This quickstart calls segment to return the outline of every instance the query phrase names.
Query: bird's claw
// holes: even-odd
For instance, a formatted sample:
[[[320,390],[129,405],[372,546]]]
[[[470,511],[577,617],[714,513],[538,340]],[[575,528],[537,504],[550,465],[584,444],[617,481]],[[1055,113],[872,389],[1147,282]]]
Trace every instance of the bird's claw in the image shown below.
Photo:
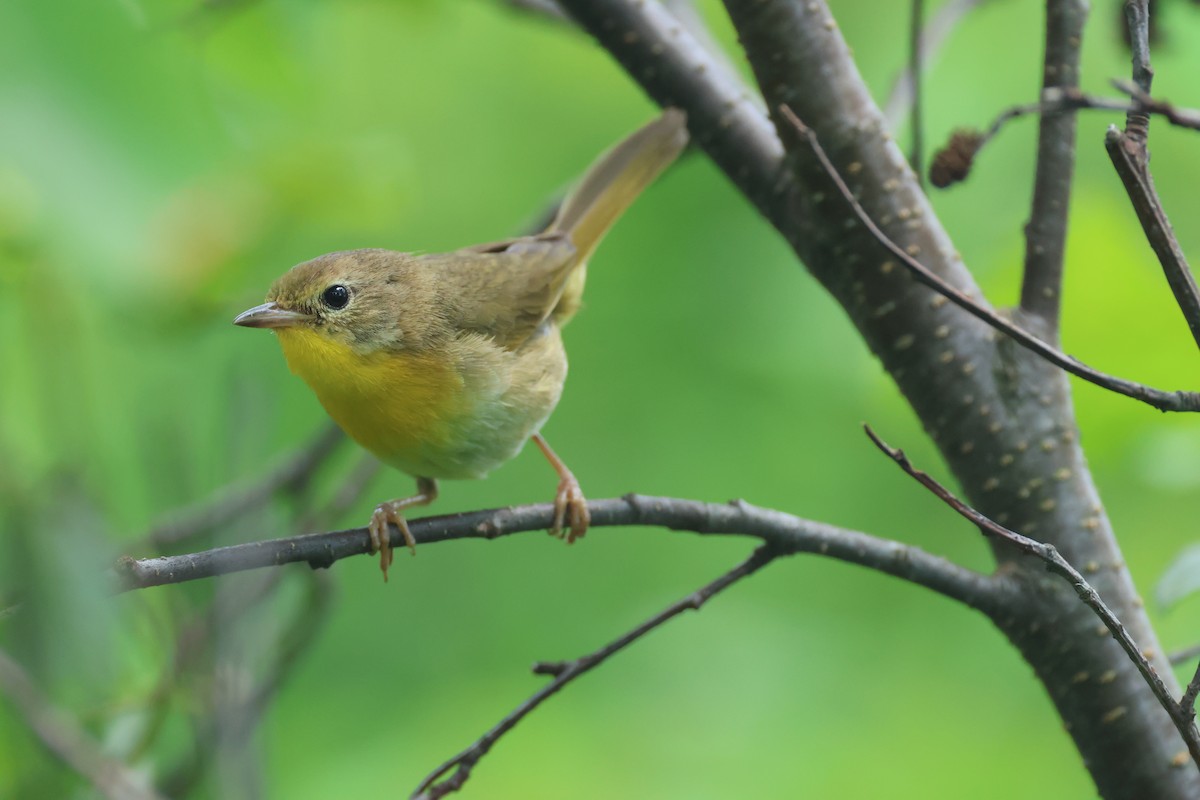
[[[549,533],[558,538],[564,538],[568,544],[584,536],[590,524],[590,515],[586,499],[576,478],[569,472],[560,478],[554,504],[554,521]]]
[[[415,555],[416,551],[416,542],[397,503],[381,503],[373,512],[368,528],[371,545],[370,554],[380,553],[380,566],[385,582],[388,578],[388,570],[394,559],[394,554],[390,539],[389,524],[394,524],[400,531],[409,550]]]

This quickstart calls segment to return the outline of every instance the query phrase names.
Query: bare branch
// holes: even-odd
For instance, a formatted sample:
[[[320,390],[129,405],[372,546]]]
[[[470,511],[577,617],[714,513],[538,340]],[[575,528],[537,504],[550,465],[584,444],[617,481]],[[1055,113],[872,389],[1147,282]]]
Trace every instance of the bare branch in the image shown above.
[[[907,545],[737,501],[725,505],[674,498],[628,495],[589,503],[593,528],[609,526],[655,526],[707,535],[738,535],[754,537],[785,551],[820,554],[880,571],[915,583],[987,612],[994,600],[991,578]],[[126,557],[115,568],[121,591],[202,579],[224,574],[291,563],[306,563],[322,569],[345,557],[370,553],[370,540],[365,527],[343,531],[297,536],[218,548],[192,554],[136,560]],[[548,529],[554,516],[551,503],[422,518],[408,523],[418,544],[469,538],[491,539],[526,531]],[[390,528],[393,544],[399,546],[402,537],[395,527]]]
[[[1180,733],[1196,766],[1200,769],[1200,733],[1193,721],[1194,713],[1186,715],[1146,656],[1133,640],[1122,623],[1088,582],[1051,544],[1043,543],[1003,527],[966,504],[926,473],[914,467],[901,449],[889,447],[869,426],[864,426],[866,433],[879,449],[895,462],[901,469],[962,516],[974,524],[985,537],[996,537],[1045,562],[1048,570],[1070,583],[1082,602],[1094,612],[1136,667]]]
[[[1161,116],[1174,126],[1200,131],[1200,110],[1178,108],[1169,102],[1151,97],[1127,82],[1114,80],[1112,85],[1129,96],[1129,100],[1089,95],[1077,89],[1050,88],[1043,91],[1041,102],[1012,106],[1001,112],[984,133],[968,128],[956,130],[949,141],[935,156],[930,172],[931,181],[936,187],[943,188],[966,179],[972,162],[982,148],[1011,121],[1028,115],[1083,110],[1123,111],[1130,114],[1139,112]],[[948,167],[939,165],[942,159],[950,157],[960,162]],[[939,168],[947,178],[937,178]]]
[[[753,574],[784,553],[768,545],[762,545],[747,560],[691,594],[674,603],[597,651],[566,662],[538,663],[533,666],[534,673],[553,675],[553,680],[518,706],[487,732],[468,747],[438,767],[421,782],[411,797],[415,800],[435,800],[460,789],[469,777],[473,769],[503,735],[514,727],[544,701],[555,694],[565,686],[657,628],[687,610],[699,610],[709,599],[738,581]],[[441,783],[436,782],[453,769],[455,773]]]
[[[47,750],[70,768],[89,781],[96,790],[110,800],[163,800],[151,789],[124,764],[106,755],[77,722],[55,707],[41,693],[20,665],[4,652],[0,651],[0,688]]]
[[[787,106],[780,110],[812,148],[822,166],[859,219],[877,241],[896,257],[920,282],[1044,359],[1070,373],[1101,387],[1146,403],[1163,411],[1200,412],[1200,393],[1183,391],[1167,392],[1102,373],[1069,356],[951,286],[892,241],[874,222],[858,202],[825,153],[816,136]]]
[[[1200,665],[1198,665],[1193,677],[1186,688],[1180,701],[1180,709],[1184,716],[1189,720],[1194,720],[1196,715],[1196,710],[1195,706],[1197,698],[1200,694]]]
[[[1074,174],[1076,118],[1072,113],[1043,111],[1041,116],[1032,207],[1026,229],[1026,247],[1020,305],[1022,309],[1041,318],[1050,341],[1057,341],[1062,280],[1071,188]],[[1069,92],[1078,88],[1082,36],[1088,10],[1087,0],[1049,0],[1046,5],[1046,42],[1043,72],[1043,90],[1057,89]]]
[[[1150,15],[1148,0],[1125,0],[1124,9],[1131,53],[1132,76],[1135,85],[1144,94],[1150,94],[1154,73],[1150,61],[1149,47]],[[1144,166],[1148,161],[1146,146],[1148,135],[1149,116],[1142,109],[1127,112],[1126,133],[1137,144],[1141,152],[1140,163]]]
[[[1157,256],[1171,290],[1195,341],[1200,347],[1200,292],[1153,184],[1153,180],[1141,157],[1141,146],[1134,137],[1111,126],[1105,137],[1106,150],[1127,193],[1148,241]]]

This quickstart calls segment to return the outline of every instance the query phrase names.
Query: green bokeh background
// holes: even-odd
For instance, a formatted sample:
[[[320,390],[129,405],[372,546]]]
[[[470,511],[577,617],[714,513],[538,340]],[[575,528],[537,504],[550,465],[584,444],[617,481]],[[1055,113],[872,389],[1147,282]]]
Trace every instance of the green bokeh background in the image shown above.
[[[655,113],[643,94],[588,37],[484,0],[6,1],[0,5],[0,494],[3,594],[24,587],[42,600],[33,610],[0,622],[0,643],[117,754],[144,723],[142,705],[175,646],[169,609],[226,590],[242,578],[102,600],[100,572],[158,519],[232,481],[250,481],[322,428],[323,411],[288,371],[271,336],[228,324],[290,265],[331,250],[359,247],[436,250],[503,237],[521,229],[593,156]],[[1085,797],[1094,789],[1029,667],[982,618],[924,590],[850,566],[805,557],[777,564],[590,674],[525,721],[476,769],[466,796],[499,798],[948,797]],[[562,403],[544,431],[594,498],[634,491],[722,501],[733,497],[905,541],[984,570],[990,558],[975,532],[903,477],[860,433],[865,420],[941,478],[946,473],[913,416],[836,306],[712,164],[692,156],[652,188],[611,234],[592,262],[585,308],[565,334],[573,368]],[[332,568],[337,595],[321,637],[295,668],[248,754],[267,797],[405,797],[418,780],[542,684],[527,665],[588,652],[734,564],[749,543],[643,529],[608,529],[569,549],[539,534],[425,547],[415,560],[401,555],[386,586],[373,559],[351,559]],[[1194,349],[1102,149],[1103,129],[1119,115],[1082,115],[1064,315],[1064,347],[1103,369],[1170,389],[1200,386]],[[1175,554],[1191,541],[1200,485],[1200,434],[1191,418],[1167,416],[1086,385],[1076,387],[1082,438],[1135,579],[1146,594]],[[936,58],[927,80],[927,138],[936,143],[959,125],[984,125],[1001,107],[1034,99],[1040,74],[1041,3],[992,0],[963,24]],[[933,198],[944,223],[995,304],[1015,300],[1036,123],[1017,122],[985,151],[970,182]],[[848,0],[831,4],[876,96],[884,98],[903,59],[906,3]],[[0,705],[0,797],[78,796],[81,784],[41,750],[7,705]],[[1153,150],[1158,184],[1186,252],[1200,252],[1197,144],[1192,136],[1155,123]],[[533,448],[485,481],[446,483],[437,512],[550,500],[554,477]],[[1157,94],[1197,106],[1200,10],[1163,1],[1165,37],[1155,55]],[[1129,69],[1118,38],[1119,1],[1095,0],[1085,48],[1085,89],[1100,92]],[[295,607],[300,566],[274,605],[232,623],[222,669],[250,671],[281,634],[271,610]],[[1166,611],[1148,603],[1167,648],[1200,639],[1200,601]],[[182,741],[191,693],[177,693],[163,742],[133,766],[150,771]],[[220,543],[290,534],[279,507],[221,531]],[[409,491],[408,477],[384,471],[340,525],[362,525],[373,503]],[[243,797],[239,776],[216,768],[198,796]],[[357,458],[347,445],[315,490],[328,490]],[[702,3],[718,38],[737,54],[718,3]]]

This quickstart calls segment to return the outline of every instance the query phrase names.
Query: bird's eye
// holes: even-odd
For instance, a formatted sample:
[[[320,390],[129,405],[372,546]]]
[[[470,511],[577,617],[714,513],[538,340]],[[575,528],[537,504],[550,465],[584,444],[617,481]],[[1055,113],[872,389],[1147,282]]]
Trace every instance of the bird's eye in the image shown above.
[[[349,291],[344,285],[336,284],[327,288],[321,295],[322,301],[327,308],[336,309],[342,309],[348,304],[350,297]]]

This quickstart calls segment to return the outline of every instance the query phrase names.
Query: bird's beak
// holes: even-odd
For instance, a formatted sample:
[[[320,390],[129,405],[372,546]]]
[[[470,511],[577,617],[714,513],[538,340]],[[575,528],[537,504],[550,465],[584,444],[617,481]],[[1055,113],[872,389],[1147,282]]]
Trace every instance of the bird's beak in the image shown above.
[[[235,325],[256,328],[280,328],[296,326],[312,319],[311,315],[282,308],[272,301],[244,311],[233,320]]]

